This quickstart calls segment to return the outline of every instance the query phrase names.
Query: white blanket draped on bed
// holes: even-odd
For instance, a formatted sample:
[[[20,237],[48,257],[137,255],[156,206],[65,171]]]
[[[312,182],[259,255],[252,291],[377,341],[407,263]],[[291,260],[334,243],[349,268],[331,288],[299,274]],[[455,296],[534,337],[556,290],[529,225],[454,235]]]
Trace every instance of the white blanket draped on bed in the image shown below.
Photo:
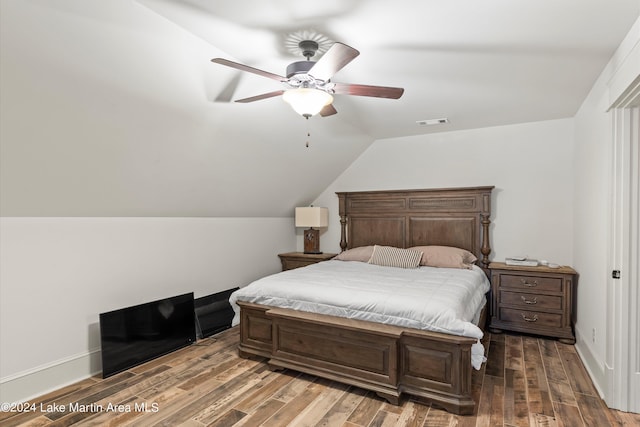
[[[237,300],[278,307],[432,331],[477,338],[478,342],[472,346],[472,365],[478,370],[484,360],[484,349],[480,341],[483,335],[481,329],[476,325],[481,308],[486,304],[486,293],[491,286],[483,270],[475,266],[472,270],[462,269],[426,267],[407,269],[379,266],[361,262],[332,260],[318,263],[305,267],[286,271],[259,279],[247,286],[238,290],[231,295],[230,302],[235,312],[233,325],[239,324],[239,307],[235,304]]]

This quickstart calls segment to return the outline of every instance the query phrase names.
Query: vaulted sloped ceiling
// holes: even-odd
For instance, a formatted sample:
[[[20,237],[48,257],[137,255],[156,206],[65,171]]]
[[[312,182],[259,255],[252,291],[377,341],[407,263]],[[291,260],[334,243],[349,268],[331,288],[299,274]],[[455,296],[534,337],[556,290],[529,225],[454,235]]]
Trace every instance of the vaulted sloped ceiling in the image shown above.
[[[2,216],[290,216],[293,207],[311,201],[376,139],[559,118],[572,117],[595,80],[639,14],[638,0],[570,0],[558,2],[486,0],[434,1],[331,0],[315,3],[286,0],[243,0],[216,2],[201,0],[1,0],[0,5],[0,205]],[[332,117],[302,119],[277,97],[245,105],[226,101],[279,89],[278,82],[252,75],[244,75],[209,61],[220,56],[282,75],[288,63],[303,59],[284,50],[286,35],[312,30],[357,48],[362,54],[336,75],[336,81],[405,87],[405,95],[399,100],[336,96],[334,104],[339,113]],[[448,117],[451,123],[433,128],[417,126],[416,120]]]

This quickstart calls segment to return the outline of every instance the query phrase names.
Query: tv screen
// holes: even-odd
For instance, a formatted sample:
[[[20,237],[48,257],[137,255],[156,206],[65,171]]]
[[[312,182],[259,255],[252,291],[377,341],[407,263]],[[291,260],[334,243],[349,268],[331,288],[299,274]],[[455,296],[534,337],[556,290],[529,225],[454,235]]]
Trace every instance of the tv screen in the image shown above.
[[[103,379],[155,358],[191,344],[196,341],[196,333],[194,315],[194,293],[189,293],[146,303],[100,314],[101,352]]]

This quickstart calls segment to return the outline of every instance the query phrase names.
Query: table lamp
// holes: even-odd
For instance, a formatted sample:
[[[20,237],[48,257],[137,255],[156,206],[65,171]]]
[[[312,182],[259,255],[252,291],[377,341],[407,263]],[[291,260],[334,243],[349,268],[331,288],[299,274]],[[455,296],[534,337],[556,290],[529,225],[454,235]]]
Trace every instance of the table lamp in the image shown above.
[[[295,207],[295,227],[310,227],[304,231],[304,254],[321,254],[319,238],[319,230],[313,228],[328,227],[328,208],[322,207]]]

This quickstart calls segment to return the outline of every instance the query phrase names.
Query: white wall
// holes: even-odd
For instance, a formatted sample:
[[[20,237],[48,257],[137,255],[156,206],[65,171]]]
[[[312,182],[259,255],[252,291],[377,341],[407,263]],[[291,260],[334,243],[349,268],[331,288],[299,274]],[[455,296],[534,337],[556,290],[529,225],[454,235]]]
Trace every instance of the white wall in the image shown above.
[[[373,139],[340,116],[332,117],[329,125],[319,117],[306,121],[278,98],[250,104],[212,101],[235,74],[232,70],[210,62],[210,57],[234,57],[207,43],[133,0],[92,1],[72,0],[43,1],[1,0],[0,27],[0,186],[0,212],[1,216],[96,217],[291,217],[294,207],[315,197],[356,158]],[[247,76],[242,78],[235,99],[271,90],[269,80]],[[267,87],[242,88],[249,83],[266,83]]]
[[[574,197],[574,229],[575,265],[580,274],[577,297],[576,346],[596,386],[602,393],[607,390],[606,365],[607,343],[621,338],[608,336],[607,323],[615,314],[607,311],[608,285],[616,286],[609,282],[609,254],[611,234],[610,224],[613,154],[614,150],[612,114],[607,111],[613,103],[640,74],[640,18],[634,25],[594,85],[575,117],[575,138],[574,163],[575,176]]]
[[[34,396],[96,373],[100,370],[99,313],[157,299],[193,291],[197,297],[238,286],[244,286],[254,279],[281,270],[277,253],[291,251],[295,246],[293,218],[1,218],[0,223],[0,335],[2,353],[0,359],[0,402],[10,402]]]
[[[608,243],[609,236],[608,223],[611,208],[609,199],[610,177],[610,164],[612,160],[611,117],[606,113],[608,97],[605,80],[601,78],[594,87],[575,118],[576,149],[574,155],[575,182],[574,195],[574,226],[575,268],[580,274],[578,285],[576,323],[577,346],[598,388],[602,391],[604,383],[604,363],[606,351],[606,319]],[[593,341],[593,330],[596,337]]]
[[[330,226],[321,236],[321,249],[326,252],[339,251],[340,230],[335,191],[353,191],[391,189],[459,187],[494,185],[494,201],[492,209],[492,260],[503,260],[505,256],[520,254],[564,264],[571,264],[573,252],[572,230],[573,212],[572,202],[573,180],[572,164],[573,140],[573,119],[557,120],[376,141],[313,203],[318,206],[328,206],[330,210]]]

